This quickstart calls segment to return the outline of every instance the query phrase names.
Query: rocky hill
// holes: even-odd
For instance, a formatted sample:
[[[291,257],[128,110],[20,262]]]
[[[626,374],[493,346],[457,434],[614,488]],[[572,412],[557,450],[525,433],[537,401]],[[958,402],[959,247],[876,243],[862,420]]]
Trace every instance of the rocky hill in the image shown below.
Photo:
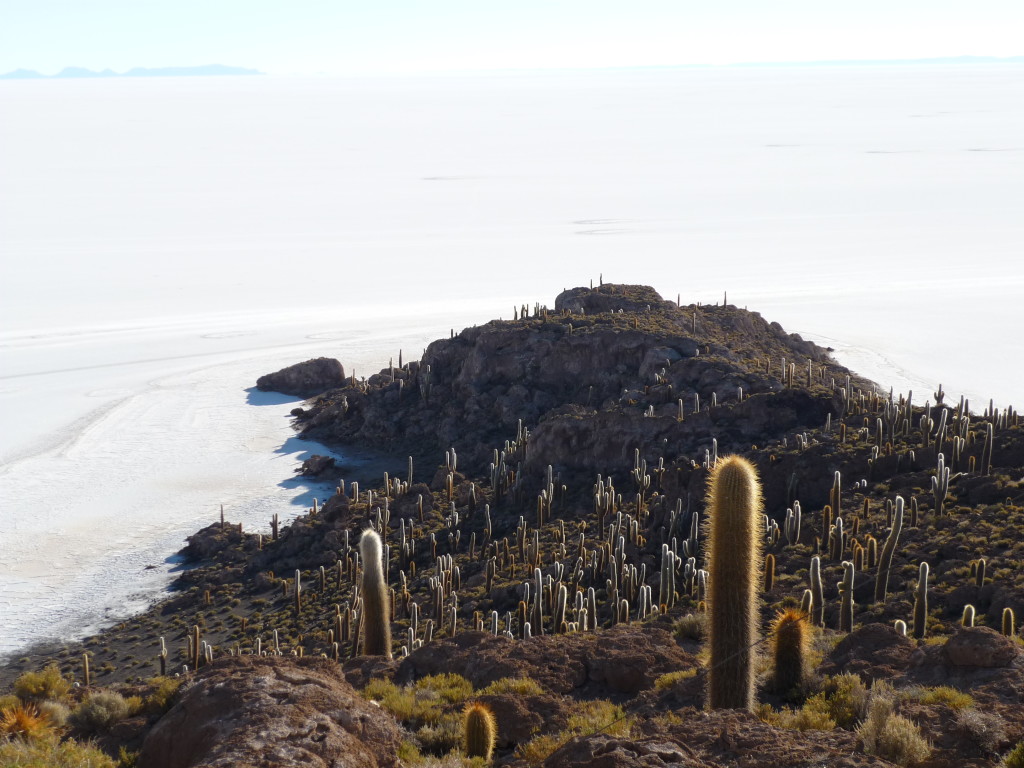
[[[164,706],[146,706],[99,730],[100,747],[139,753],[139,766],[480,765],[461,755],[462,707],[481,700],[497,717],[495,764],[515,766],[995,766],[1024,736],[1024,653],[1017,627],[1024,605],[1024,431],[1013,409],[978,414],[939,391],[912,398],[882,391],[839,365],[825,351],[751,312],[731,306],[678,306],[644,286],[604,285],[563,292],[551,308],[522,306],[511,321],[494,321],[431,344],[420,361],[402,361],[365,380],[345,379],[341,363],[310,361],[265,381],[299,382],[318,394],[294,414],[301,434],[386,457],[374,482],[324,461],[315,468],[338,482],[338,492],[288,525],[250,533],[225,520],[196,533],[183,553],[194,566],[180,575],[173,596],[144,614],[79,645],[41,650],[0,671],[4,681],[55,660],[64,675],[82,680],[82,655],[90,658],[91,681],[147,703],[175,673],[183,686]],[[759,478],[763,499],[748,552],[737,544],[731,583],[744,568],[755,581],[752,705],[729,710],[708,708],[709,679],[734,665],[734,655],[715,657],[709,530],[708,482],[729,454],[746,456]],[[393,659],[361,655],[359,625],[367,621],[358,538],[368,526],[380,532],[385,544]],[[783,680],[777,654],[790,648],[779,616],[786,612],[801,637],[797,677]],[[86,690],[69,694],[80,709]],[[89,735],[78,719],[72,733]]]

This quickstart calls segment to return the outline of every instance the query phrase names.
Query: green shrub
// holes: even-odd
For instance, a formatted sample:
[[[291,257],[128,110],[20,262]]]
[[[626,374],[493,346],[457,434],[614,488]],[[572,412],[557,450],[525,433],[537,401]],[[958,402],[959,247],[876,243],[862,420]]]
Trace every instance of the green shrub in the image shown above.
[[[533,695],[544,695],[544,689],[540,684],[528,677],[521,677],[517,678],[502,678],[490,684],[478,692],[481,695],[513,694],[522,696]]]
[[[631,735],[634,719],[625,716],[623,709],[607,700],[577,701],[570,713],[565,731],[555,734],[542,734],[517,748],[516,755],[532,768],[539,767],[551,753],[573,737],[598,732],[620,737],[627,738]]]
[[[70,714],[70,710],[66,705],[59,702],[51,701],[45,701],[38,705],[40,713],[46,716],[50,723],[57,728],[61,728],[66,725]]]
[[[1000,764],[1000,768],[1024,768],[1024,741],[1021,741],[1005,756]]]
[[[432,696],[447,704],[460,704],[473,694],[473,685],[462,676],[452,673],[442,673],[435,675],[427,676],[415,682],[414,688],[418,695]]]
[[[408,728],[415,730],[427,725],[437,725],[441,720],[445,709],[460,704],[472,694],[472,684],[457,674],[445,673],[422,678],[411,686],[400,687],[387,680],[372,679],[363,692],[364,697],[379,702],[382,707]]]
[[[921,735],[916,725],[907,718],[894,714],[894,700],[889,694],[872,695],[869,701],[867,716],[857,731],[864,744],[865,752],[881,757],[900,766],[907,766],[925,759],[930,754],[931,748]]]
[[[835,722],[838,727],[851,730],[865,714],[869,697],[868,690],[858,675],[851,673],[845,673],[837,676],[826,677],[821,684],[821,698],[811,697],[808,703],[814,702],[810,708],[825,714]]]
[[[46,739],[27,742],[16,740],[0,742],[0,768],[118,768],[116,763],[101,751],[89,745],[78,743],[72,740],[60,741],[55,735]]]
[[[759,705],[755,710],[756,716],[764,722],[775,727],[802,731],[813,730],[831,730],[836,728],[836,722],[825,712],[824,698],[823,694],[818,694],[807,701],[803,708],[795,710],[788,708],[777,711],[768,704]]]
[[[456,713],[449,713],[443,715],[435,722],[424,725],[417,730],[416,734],[421,746],[425,751],[435,755],[442,755],[454,749],[458,749],[462,743],[462,720],[460,715]]]
[[[679,619],[674,628],[675,637],[679,639],[699,642],[706,636],[707,626],[707,614],[703,613],[696,614],[688,614]]]
[[[89,695],[71,714],[69,721],[71,725],[82,732],[93,733],[106,730],[129,715],[130,711],[130,705],[124,697],[114,691],[101,691]]]
[[[146,697],[143,704],[144,709],[148,714],[160,715],[168,711],[171,707],[183,682],[182,678],[162,677],[157,676],[147,681],[149,685],[153,686],[152,690]]]
[[[943,705],[956,710],[961,710],[973,706],[974,700],[970,694],[948,686],[939,686],[935,687],[916,687],[900,691],[902,695],[926,705]]]
[[[71,681],[63,677],[56,664],[50,664],[39,672],[26,672],[17,678],[13,686],[15,695],[26,703],[39,703],[43,701],[60,701],[65,700],[72,686]]]
[[[696,667],[690,669],[673,671],[659,676],[655,681],[655,689],[659,691],[663,691],[671,688],[679,682],[695,677],[698,671]]]

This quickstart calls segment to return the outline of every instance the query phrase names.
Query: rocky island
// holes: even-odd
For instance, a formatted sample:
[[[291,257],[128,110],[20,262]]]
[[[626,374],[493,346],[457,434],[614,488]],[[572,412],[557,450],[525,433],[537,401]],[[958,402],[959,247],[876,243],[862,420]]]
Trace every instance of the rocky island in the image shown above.
[[[169,597],[142,614],[79,644],[36,650],[0,671],[0,751],[61,749],[91,738],[94,764],[174,768],[234,766],[713,766],[1024,766],[1024,650],[1018,628],[1024,605],[1024,430],[1014,409],[976,411],[943,393],[886,392],[841,366],[823,349],[742,308],[669,302],[646,286],[601,284],[562,292],[553,303],[516,306],[512,319],[469,328],[432,343],[418,361],[398,360],[368,379],[346,378],[342,361],[318,359],[263,377],[258,385],[311,398],[293,413],[299,434],[375,458],[376,477],[331,460],[311,462],[304,470],[332,479],[337,492],[285,526],[275,518],[259,533],[220,519],[191,537],[183,553],[192,566],[180,574]],[[367,574],[377,570],[386,610],[377,609]],[[382,557],[360,546],[369,528],[381,537]],[[384,646],[364,640],[379,621],[390,637]]]

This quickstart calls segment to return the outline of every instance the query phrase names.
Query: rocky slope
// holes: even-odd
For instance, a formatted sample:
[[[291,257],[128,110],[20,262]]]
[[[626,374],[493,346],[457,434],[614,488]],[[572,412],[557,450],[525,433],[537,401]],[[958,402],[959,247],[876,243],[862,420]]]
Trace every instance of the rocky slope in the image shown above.
[[[0,671],[7,680],[52,658],[79,679],[82,652],[89,654],[95,682],[133,692],[160,669],[160,636],[168,646],[167,669],[187,681],[170,713],[131,721],[104,744],[143,746],[139,765],[458,765],[460,709],[467,700],[484,700],[498,716],[497,763],[512,766],[993,766],[1024,734],[1024,646],[1001,631],[1007,612],[1024,613],[1024,431],[1015,412],[972,414],[939,391],[913,400],[883,393],[836,364],[824,351],[737,307],[679,307],[641,285],[565,291],[550,311],[539,306],[431,344],[423,359],[324,392],[296,414],[302,434],[391,454],[387,480],[354,486],[344,467],[318,466],[316,472],[338,476],[339,492],[289,525],[259,534],[218,522],[192,536],[184,554],[194,566],[180,575],[173,597],[124,625],[79,644],[32,655]],[[707,710],[704,497],[709,470],[727,451],[745,454],[760,475],[765,497],[765,581],[758,608],[762,635],[755,711]],[[388,581],[393,593],[394,660],[359,655],[358,535],[369,524],[378,528],[389,546]],[[796,690],[776,690],[768,661],[775,614],[801,603],[814,557],[819,557],[823,603],[810,622],[810,672]],[[893,629],[898,620],[912,627],[920,563],[930,565],[923,637],[915,639]],[[876,600],[879,557],[900,503],[905,512],[884,594]],[[851,631],[840,630],[843,561],[857,562]],[[965,605],[972,605],[975,627],[961,627]],[[884,708],[886,733],[871,725]],[[554,616],[562,586],[568,604]]]

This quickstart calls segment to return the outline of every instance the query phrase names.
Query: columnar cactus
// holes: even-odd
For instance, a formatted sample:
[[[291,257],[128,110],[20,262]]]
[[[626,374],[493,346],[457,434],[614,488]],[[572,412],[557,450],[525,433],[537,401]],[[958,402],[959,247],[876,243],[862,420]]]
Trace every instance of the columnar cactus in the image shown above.
[[[927,599],[929,568],[927,562],[921,562],[919,570],[919,578],[917,587],[915,591],[913,636],[916,640],[925,637],[928,611],[928,603]]]
[[[973,627],[974,625],[976,611],[973,605],[967,604],[964,608],[961,623],[963,627]]]
[[[852,632],[854,609],[853,596],[855,568],[852,562],[844,561],[842,565],[844,569],[843,581],[838,585],[841,598],[841,605],[839,626],[840,632]]]
[[[361,621],[363,633],[363,654],[392,657],[388,587],[384,578],[382,557],[383,553],[382,543],[379,535],[371,529],[366,529],[362,534],[360,540],[360,553],[363,564],[362,581],[363,616]]]
[[[820,567],[820,556],[814,556],[811,561],[810,571],[811,593],[811,619],[814,626],[822,626],[824,619],[824,593]]]
[[[756,665],[754,658],[758,624],[757,595],[759,584],[762,503],[760,485],[755,468],[742,457],[732,456],[720,460],[709,478],[708,504],[709,524],[709,635],[710,655],[708,700],[710,707],[752,709],[754,702]]]
[[[789,609],[778,613],[772,625],[772,662],[774,687],[778,692],[785,693],[801,688],[806,675],[809,626],[809,616],[801,610]]]
[[[874,599],[876,603],[885,601],[892,561],[898,539],[902,529],[904,513],[904,499],[897,495],[894,517],[890,533],[883,546],[878,563],[878,573],[876,578]]]
[[[486,704],[477,701],[471,703],[465,708],[463,717],[464,729],[465,752],[468,757],[480,757],[489,762],[492,756],[496,738],[497,728],[496,719],[493,712]]]
[[[1015,634],[1015,616],[1013,610],[1009,607],[1005,607],[1002,613],[1002,634],[1011,637]]]

